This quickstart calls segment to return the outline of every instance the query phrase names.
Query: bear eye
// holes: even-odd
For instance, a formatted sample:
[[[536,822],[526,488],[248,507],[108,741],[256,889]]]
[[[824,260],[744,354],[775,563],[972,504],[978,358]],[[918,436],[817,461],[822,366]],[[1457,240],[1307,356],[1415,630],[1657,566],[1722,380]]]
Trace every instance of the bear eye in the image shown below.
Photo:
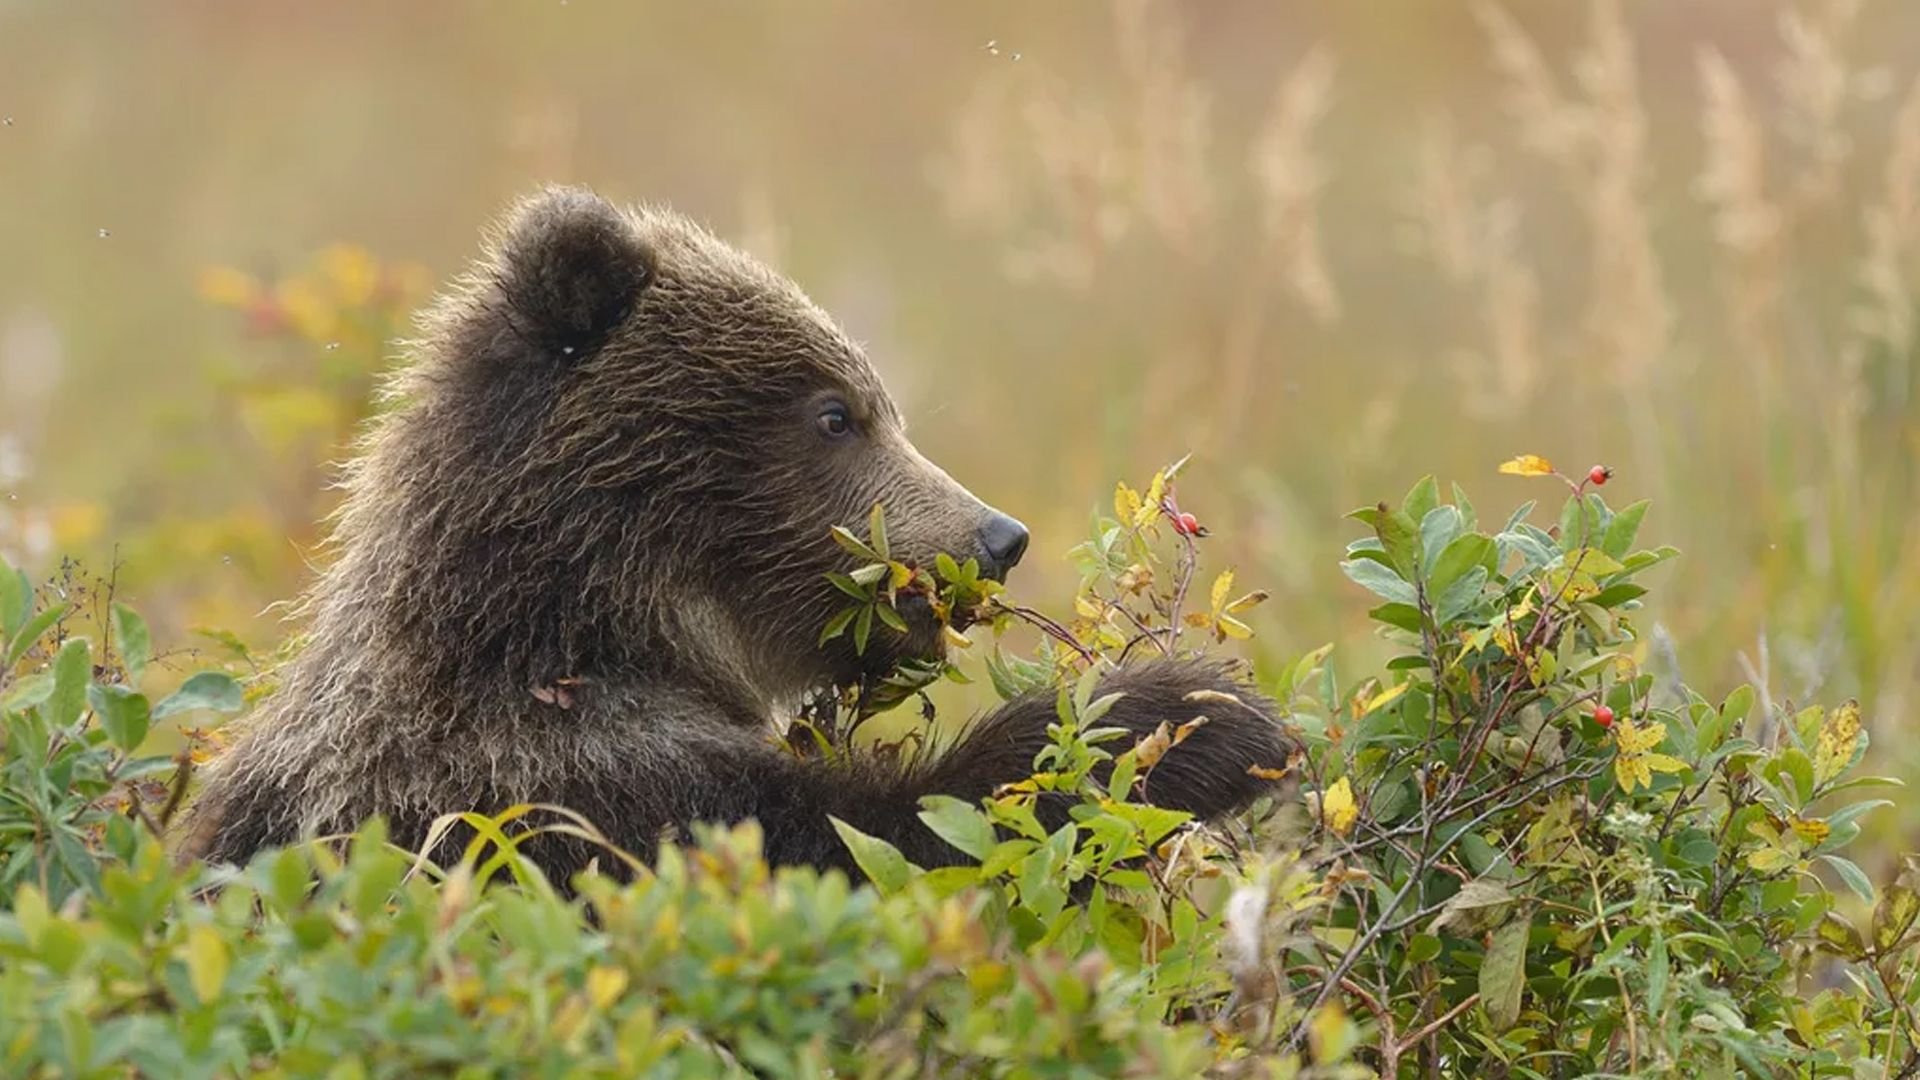
[[[853,429],[851,417],[845,405],[838,402],[830,402],[822,408],[816,419],[817,430],[825,437],[831,439],[841,439],[851,434]]]

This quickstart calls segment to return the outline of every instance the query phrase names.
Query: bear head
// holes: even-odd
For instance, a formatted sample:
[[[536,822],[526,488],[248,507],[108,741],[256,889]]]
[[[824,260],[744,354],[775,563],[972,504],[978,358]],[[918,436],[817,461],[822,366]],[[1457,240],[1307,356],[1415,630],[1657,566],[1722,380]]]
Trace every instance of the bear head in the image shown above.
[[[930,566],[937,553],[978,560],[986,574],[1002,578],[1025,551],[1026,529],[981,501],[913,448],[900,413],[861,349],[792,283],[671,211],[620,208],[585,190],[559,188],[523,200],[494,232],[479,265],[423,316],[422,332],[356,467],[336,537],[345,550],[331,577],[353,579],[351,622],[387,635],[429,678],[511,680],[530,688],[568,680],[683,684],[739,705],[742,717],[790,702],[826,682],[846,682],[910,655],[937,655],[942,637],[924,601],[904,606],[911,634],[876,629],[863,657],[845,636],[822,647],[820,630],[849,601],[825,576],[854,563],[828,539],[834,524],[863,535],[871,506],[883,504],[894,558]]]

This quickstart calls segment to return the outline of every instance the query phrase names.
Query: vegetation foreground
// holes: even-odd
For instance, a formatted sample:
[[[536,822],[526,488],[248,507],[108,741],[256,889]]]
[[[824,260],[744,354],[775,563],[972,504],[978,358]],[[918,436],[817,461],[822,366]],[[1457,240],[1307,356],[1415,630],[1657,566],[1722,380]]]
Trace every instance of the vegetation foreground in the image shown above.
[[[690,839],[641,870],[609,845],[602,874],[548,883],[514,848],[542,829],[596,836],[594,824],[546,806],[449,815],[424,854],[386,844],[382,827],[268,854],[239,870],[173,863],[163,837],[216,733],[203,728],[268,690],[271,676],[210,670],[178,682],[135,613],[65,577],[37,588],[10,567],[0,573],[0,714],[0,1074],[11,1076],[1187,1076],[1910,1076],[1920,1072],[1920,879],[1912,868],[1878,884],[1843,853],[1892,780],[1854,774],[1868,743],[1858,706],[1763,701],[1745,686],[1718,703],[1643,669],[1637,629],[1645,571],[1677,553],[1634,545],[1647,505],[1606,506],[1603,468],[1573,479],[1528,456],[1502,467],[1571,492],[1550,528],[1533,522],[1534,504],[1483,522],[1463,492],[1422,480],[1399,502],[1362,509],[1341,569],[1381,601],[1372,614],[1396,655],[1378,676],[1343,682],[1321,648],[1265,675],[1303,749],[1284,770],[1299,791],[1218,830],[1146,804],[1155,766],[1227,700],[1194,699],[1193,721],[1123,746],[1102,729],[1096,675],[1131,656],[1191,654],[1249,636],[1240,615],[1265,596],[1199,571],[1207,527],[1175,502],[1173,468],[1139,491],[1124,485],[1073,556],[1083,579],[1066,620],[1015,604],[963,565],[907,566],[889,559],[882,519],[835,539],[870,565],[838,582],[852,603],[826,634],[892,634],[900,594],[927,589],[939,610],[1039,626],[1043,644],[1029,657],[994,650],[983,666],[1002,696],[1057,685],[1059,722],[1030,779],[977,804],[929,798],[920,817],[973,864],[921,871],[884,842],[841,828],[869,882],[765,866],[752,823]],[[961,670],[913,665],[818,703],[789,735],[796,753],[842,754],[867,720]],[[1071,821],[1049,833],[1033,810],[1038,800],[1070,800]],[[939,735],[891,717],[900,742]]]

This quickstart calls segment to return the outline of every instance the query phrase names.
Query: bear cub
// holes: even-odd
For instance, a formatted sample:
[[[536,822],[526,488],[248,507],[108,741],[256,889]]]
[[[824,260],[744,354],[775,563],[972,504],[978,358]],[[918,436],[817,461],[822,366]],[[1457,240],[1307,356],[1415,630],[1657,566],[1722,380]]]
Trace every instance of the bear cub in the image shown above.
[[[1056,707],[1051,692],[1013,701],[975,720],[952,748],[906,761],[801,759],[778,744],[774,728],[812,691],[942,647],[931,612],[907,609],[911,634],[876,634],[863,658],[845,639],[818,646],[819,631],[843,602],[824,575],[850,567],[827,537],[830,525],[859,523],[882,502],[896,554],[928,564],[943,551],[1004,576],[1022,558],[1027,530],[982,502],[912,447],[902,417],[860,348],[793,284],[677,214],[619,208],[585,190],[555,188],[523,200],[490,236],[481,261],[421,318],[422,334],[388,387],[386,407],[348,468],[331,564],[304,599],[308,638],[237,742],[215,765],[182,824],[182,854],[238,863],[262,848],[351,830],[371,814],[385,815],[395,842],[418,847],[437,815],[535,802],[569,806],[640,857],[694,822],[759,820],[770,862],[854,869],[829,816],[886,839],[923,866],[963,859],[916,818],[920,797],[938,793],[973,801],[1029,773]],[[1158,660],[1114,669],[1100,689],[1124,694],[1103,722],[1140,736],[1205,711],[1211,720],[1156,767],[1148,793],[1153,802],[1211,818],[1244,806],[1270,786],[1248,768],[1282,766],[1291,750],[1268,702],[1220,663]],[[606,853],[580,839],[547,834],[526,851],[558,883]],[[1188,700],[1195,690],[1234,694],[1245,706]]]

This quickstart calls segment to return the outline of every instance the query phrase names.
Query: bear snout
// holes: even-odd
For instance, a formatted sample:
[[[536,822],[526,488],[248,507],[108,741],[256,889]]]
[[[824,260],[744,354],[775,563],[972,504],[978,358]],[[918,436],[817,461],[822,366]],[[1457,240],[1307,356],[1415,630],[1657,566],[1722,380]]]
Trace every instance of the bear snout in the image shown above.
[[[978,538],[985,557],[987,576],[1003,582],[1027,550],[1030,537],[1028,529],[1017,519],[997,511],[992,511],[986,523],[981,527]]]

